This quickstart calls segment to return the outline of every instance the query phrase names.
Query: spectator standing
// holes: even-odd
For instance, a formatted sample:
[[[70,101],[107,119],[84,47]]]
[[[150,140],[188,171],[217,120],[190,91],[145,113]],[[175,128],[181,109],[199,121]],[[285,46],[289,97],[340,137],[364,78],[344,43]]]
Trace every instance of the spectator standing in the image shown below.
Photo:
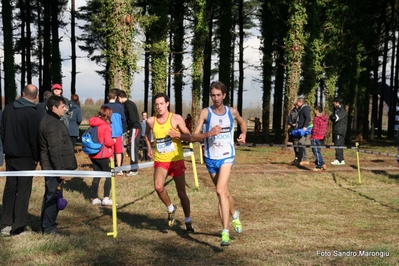
[[[67,110],[64,97],[60,96],[52,96],[47,101],[47,113],[40,122],[39,132],[40,150],[40,159],[42,170],[75,170],[77,167],[77,162],[74,154],[74,150],[69,135],[67,128],[60,118],[64,116]],[[57,188],[65,178],[64,176],[57,177],[49,176],[45,178],[45,190],[42,207],[41,218],[42,233],[45,234],[57,233],[56,229],[57,225],[56,219],[59,211],[57,207]]]
[[[4,146],[4,150],[6,165],[6,171],[35,170],[39,159],[38,131],[39,125],[39,115],[36,106],[38,98],[38,88],[34,85],[30,84],[25,86],[22,92],[22,97],[15,101],[6,105],[2,115],[2,120],[0,128],[1,135]],[[32,187],[32,183],[33,177],[23,176],[6,177],[6,181],[3,194],[1,228],[1,233],[6,236],[13,235],[17,235],[24,232],[28,223],[28,210]]]
[[[67,110],[63,116],[61,118],[61,122],[62,120],[65,125],[67,129],[69,126],[69,122],[73,114],[72,113],[72,108],[68,99],[62,95],[63,91],[63,89],[61,85],[56,83],[57,84],[53,84],[51,89],[52,91],[52,95],[57,96],[63,97]]]
[[[124,127],[125,122],[126,124],[126,119],[124,107],[120,102],[117,102],[117,95],[118,89],[111,89],[108,93],[108,98],[109,102],[103,105],[103,107],[109,107],[112,111],[111,123],[112,136],[115,140],[114,151],[116,162],[116,166],[118,167],[122,165],[122,157],[124,150],[123,139]],[[123,172],[121,171],[116,174],[119,176],[123,176]]]
[[[127,174],[127,176],[134,176],[138,174],[139,149],[140,139],[141,134],[140,133],[141,127],[139,115],[137,107],[135,103],[127,98],[126,92],[121,90],[118,94],[118,101],[124,105],[127,123],[127,131],[129,135],[129,147],[128,149],[129,153],[131,170]]]
[[[101,106],[98,116],[91,117],[88,124],[91,126],[97,126],[98,137],[99,143],[104,143],[103,147],[98,153],[94,155],[90,155],[91,162],[93,163],[93,171],[104,171],[111,172],[110,162],[114,160],[114,150],[113,150],[116,139],[112,137],[111,121],[112,119],[112,109],[107,106]],[[98,193],[99,183],[101,178],[94,177],[92,183],[92,204],[95,205],[100,204],[104,206],[108,206],[112,205],[112,201],[110,198],[111,182],[111,178],[106,178],[104,184],[104,196],[103,200],[99,200]]]
[[[143,157],[142,155],[142,160],[147,161],[151,160],[150,159],[148,156],[148,152],[145,140],[145,135],[146,131],[147,121],[148,115],[146,111],[143,111],[142,114],[142,120],[140,121],[141,125],[141,132],[140,145],[142,149]],[[150,134],[150,139],[151,145],[153,142],[153,134],[151,129]]]
[[[299,139],[293,136],[292,133],[293,130],[297,129],[297,125],[298,109],[297,103],[295,100],[295,104],[294,106],[291,110],[287,120],[287,122],[289,126],[288,131],[289,137],[289,141],[293,143],[293,145],[298,145],[298,141]],[[295,158],[293,162],[295,164],[299,163],[298,162],[298,147],[294,147]]]
[[[305,99],[303,96],[299,96],[297,99],[298,115],[296,123],[297,123],[297,129],[302,129],[306,132],[307,131],[310,124],[311,118],[310,107],[305,103]],[[309,155],[308,148],[306,147],[299,147],[298,150],[298,160],[297,164],[301,166],[310,164],[309,163]],[[305,135],[300,137],[298,141],[298,145],[308,145],[308,139],[309,135],[305,134]]]
[[[72,144],[73,144],[74,147],[79,137],[79,125],[81,124],[82,120],[82,112],[80,106],[79,96],[76,94],[72,94],[70,102],[72,110],[72,115],[69,122],[69,126],[68,129]]]
[[[260,132],[260,118],[256,117],[255,116],[254,127],[254,131],[255,135],[258,135]]]
[[[326,115],[324,114],[323,109],[321,106],[316,106],[315,109],[315,116],[313,122],[313,126],[311,136],[311,145],[314,146],[321,146],[323,140],[327,131],[328,124],[328,120]],[[312,147],[312,151],[315,157],[315,163],[316,165],[313,171],[320,171],[327,170],[327,168],[323,159],[323,157],[321,153],[321,148],[319,147]]]
[[[45,91],[43,95],[43,101],[37,104],[37,108],[39,115],[39,119],[41,120],[47,112],[46,107],[46,102],[48,98],[52,96],[52,92],[50,91]]]
[[[333,114],[330,115],[330,119],[333,123],[333,133],[332,131],[333,137],[333,141],[335,146],[345,146],[345,139],[347,130],[348,116],[344,104],[343,100],[339,95],[333,99],[334,110]],[[343,149],[335,149],[335,160],[330,164],[335,165],[345,165]]]

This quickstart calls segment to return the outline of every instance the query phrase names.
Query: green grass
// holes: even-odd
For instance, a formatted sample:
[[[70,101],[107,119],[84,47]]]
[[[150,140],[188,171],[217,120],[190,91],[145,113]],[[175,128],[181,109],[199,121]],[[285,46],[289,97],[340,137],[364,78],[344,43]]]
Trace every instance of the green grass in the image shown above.
[[[399,265],[399,236],[397,232],[399,216],[399,166],[395,158],[369,154],[360,154],[360,167],[379,170],[361,170],[362,183],[359,185],[356,164],[356,151],[345,150],[346,166],[328,166],[328,172],[312,173],[313,164],[307,168],[292,166],[293,152],[289,149],[266,147],[259,148],[239,147],[229,184],[230,191],[242,216],[243,232],[240,236],[231,231],[231,247],[220,248],[220,235],[221,227],[218,215],[215,189],[207,173],[205,166],[198,163],[199,191],[195,190],[191,164],[187,160],[187,191],[191,201],[193,224],[196,230],[196,234],[186,234],[184,228],[184,216],[171,178],[166,187],[173,203],[177,205],[177,225],[169,229],[166,222],[166,210],[153,189],[151,168],[144,169],[134,178],[116,178],[118,226],[118,238],[106,236],[112,229],[111,208],[92,206],[90,202],[90,191],[91,179],[74,178],[66,183],[64,195],[69,203],[66,209],[60,212],[58,219],[60,231],[68,235],[59,237],[43,236],[38,232],[40,227],[40,208],[44,186],[43,177],[35,177],[29,212],[29,224],[36,233],[17,237],[0,237],[0,260],[3,265],[223,265]],[[363,251],[389,252],[389,257],[341,256],[348,251],[356,252]],[[327,163],[333,161],[334,150],[324,149],[323,154]],[[78,157],[83,169],[88,169],[86,156],[78,152]],[[331,252],[330,256],[320,256],[319,252]],[[1,178],[0,185],[4,186],[5,179]],[[334,256],[334,251],[341,255]]]

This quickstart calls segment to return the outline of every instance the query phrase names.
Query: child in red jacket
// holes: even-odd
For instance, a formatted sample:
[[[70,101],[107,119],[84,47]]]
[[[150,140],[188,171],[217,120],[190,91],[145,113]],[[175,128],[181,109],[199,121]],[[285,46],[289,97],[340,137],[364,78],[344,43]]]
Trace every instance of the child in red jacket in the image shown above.
[[[317,106],[316,108],[315,106],[315,116],[313,122],[313,127],[310,140],[311,140],[311,146],[319,146],[321,145],[327,131],[328,126],[328,122],[327,117],[323,112],[323,110],[321,106]],[[316,167],[312,170],[315,171],[322,171],[327,169],[321,153],[321,148],[317,147],[312,147],[312,151],[316,159],[315,161],[316,165]]]
[[[98,126],[98,139],[99,143],[104,143],[103,147],[98,153],[94,155],[90,155],[90,158],[93,164],[93,171],[111,171],[110,165],[111,159],[113,162],[113,152],[115,141],[111,136],[111,120],[112,112],[111,108],[107,107],[101,107],[98,116],[95,116],[89,119],[89,126]],[[96,205],[100,204],[104,206],[108,206],[112,205],[112,201],[109,197],[111,188],[111,178],[106,178],[104,185],[104,197],[102,201],[99,199],[98,194],[99,183],[101,178],[95,176],[92,183],[92,204]]]

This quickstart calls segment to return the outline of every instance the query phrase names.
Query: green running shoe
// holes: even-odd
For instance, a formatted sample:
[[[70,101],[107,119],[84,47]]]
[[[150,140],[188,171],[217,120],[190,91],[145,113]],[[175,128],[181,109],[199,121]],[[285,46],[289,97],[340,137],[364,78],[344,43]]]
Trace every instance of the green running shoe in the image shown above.
[[[221,246],[229,246],[230,244],[230,240],[229,233],[227,232],[222,232],[221,235],[222,237]]]
[[[175,222],[175,213],[177,208],[176,207],[175,205],[174,207],[174,211],[172,212],[168,212],[168,225],[169,227],[173,227]]]
[[[232,219],[234,220],[232,221],[236,232],[239,234],[242,232],[242,225],[240,221],[240,212],[237,210],[236,209],[237,215],[238,215],[236,219]]]

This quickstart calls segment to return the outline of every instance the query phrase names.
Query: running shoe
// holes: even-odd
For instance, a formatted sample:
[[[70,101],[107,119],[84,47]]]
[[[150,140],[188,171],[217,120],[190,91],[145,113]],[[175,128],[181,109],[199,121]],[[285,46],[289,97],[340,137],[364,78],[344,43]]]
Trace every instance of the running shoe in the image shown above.
[[[102,203],[102,201],[98,198],[96,198],[92,200],[92,204],[94,205],[98,205]]]
[[[172,205],[174,206],[174,211],[172,212],[168,212],[168,225],[169,227],[173,227],[173,226],[175,222],[175,218],[176,206]]]
[[[240,221],[240,212],[237,210],[236,209],[237,214],[237,218],[232,221],[236,232],[239,234],[242,232],[242,225]]]
[[[117,174],[117,176],[123,176],[125,174],[121,171],[120,170]]]
[[[230,244],[230,240],[229,233],[227,232],[222,231],[221,236],[222,237],[221,246],[229,246]]]
[[[345,161],[344,160],[340,161],[336,159],[337,160],[335,160],[332,162],[330,163],[333,165],[345,165]]]
[[[187,222],[185,223],[187,232],[189,232],[194,233],[195,231],[192,225],[191,221],[189,222]]]
[[[102,206],[112,206],[112,200],[109,198],[104,198],[101,203]]]
[[[2,229],[1,230],[1,234],[4,236],[9,236],[11,235],[12,227],[13,226],[6,226]]]
[[[138,171],[130,171],[130,172],[125,175],[129,177],[136,176],[138,173]]]

